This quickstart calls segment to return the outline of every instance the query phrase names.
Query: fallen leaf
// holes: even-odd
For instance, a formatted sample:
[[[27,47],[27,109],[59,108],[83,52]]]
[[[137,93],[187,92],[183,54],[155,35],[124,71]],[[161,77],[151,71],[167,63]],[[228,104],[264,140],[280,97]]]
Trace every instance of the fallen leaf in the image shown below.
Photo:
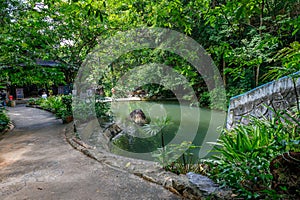
[[[129,162],[124,166],[127,168],[132,164]]]

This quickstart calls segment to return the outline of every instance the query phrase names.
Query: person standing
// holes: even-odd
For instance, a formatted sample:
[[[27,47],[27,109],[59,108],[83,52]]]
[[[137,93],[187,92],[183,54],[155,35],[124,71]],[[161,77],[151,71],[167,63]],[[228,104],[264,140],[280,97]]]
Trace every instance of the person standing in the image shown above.
[[[42,95],[42,98],[46,99],[47,97],[47,95],[45,91],[44,91]]]

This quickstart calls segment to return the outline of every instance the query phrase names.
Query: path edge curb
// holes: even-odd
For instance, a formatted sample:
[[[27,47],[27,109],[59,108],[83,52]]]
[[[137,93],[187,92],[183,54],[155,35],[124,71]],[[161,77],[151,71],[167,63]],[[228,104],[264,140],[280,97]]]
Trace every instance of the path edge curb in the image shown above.
[[[83,142],[83,141],[76,137],[74,130],[73,123],[68,123],[64,131],[64,135],[67,142],[75,149],[79,151],[88,157],[97,161],[113,169],[121,172],[130,173],[135,175],[147,181],[154,183],[163,187],[173,193],[184,199],[200,200],[205,199],[233,199],[232,191],[228,190],[223,190],[221,189],[213,193],[209,194],[203,191],[199,190],[196,186],[191,184],[188,179],[185,175],[177,175],[173,173],[166,171],[157,165],[152,162],[143,161],[135,159],[124,157],[122,157],[122,161],[119,156],[103,151],[103,155],[98,154],[100,153],[95,153],[95,148],[88,145]],[[143,167],[137,165],[145,165]]]

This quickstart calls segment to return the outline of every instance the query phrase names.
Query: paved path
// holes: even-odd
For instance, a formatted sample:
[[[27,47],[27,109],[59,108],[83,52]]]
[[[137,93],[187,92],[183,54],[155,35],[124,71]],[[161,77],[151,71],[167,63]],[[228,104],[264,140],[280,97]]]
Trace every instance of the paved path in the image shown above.
[[[112,200],[125,199],[123,200],[142,199],[179,199],[177,196],[158,185],[146,181],[134,175],[114,170],[104,165],[87,157],[81,153],[75,150],[65,141],[63,133],[65,126],[50,113],[37,109],[20,106],[14,108],[10,108],[9,114],[16,127],[13,131],[6,134],[0,142],[0,200],[27,199],[39,199],[46,200],[51,199],[55,200],[62,199],[83,200],[87,199]]]

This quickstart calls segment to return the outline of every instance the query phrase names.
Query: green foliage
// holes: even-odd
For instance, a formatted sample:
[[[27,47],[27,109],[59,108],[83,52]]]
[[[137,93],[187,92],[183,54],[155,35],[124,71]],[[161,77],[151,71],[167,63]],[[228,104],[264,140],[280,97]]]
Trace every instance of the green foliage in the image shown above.
[[[299,1],[291,0],[282,2],[257,0],[243,1],[232,0],[226,1],[218,1],[198,0],[194,1],[172,0],[154,1],[128,0],[62,1],[64,0],[38,2],[34,0],[24,1],[5,1],[1,3],[1,27],[0,70],[1,83],[14,85],[35,84],[46,86],[73,81],[77,71],[89,52],[94,48],[97,43],[113,35],[118,31],[123,31],[138,27],[161,27],[170,28],[190,36],[202,45],[212,56],[223,77],[224,84],[228,92],[228,97],[242,93],[277,76],[290,73],[299,70],[299,44],[297,40],[300,28],[298,11]],[[206,86],[201,76],[193,67],[179,56],[171,52],[165,52],[159,49],[142,49],[124,54],[118,59],[104,73],[104,77],[99,77],[105,87],[106,94],[110,96],[110,90],[122,75],[137,66],[149,63],[162,63],[168,65],[187,78],[189,85],[193,87],[202,106],[220,109],[221,105],[210,105],[210,98],[216,98],[214,93],[207,94]],[[158,85],[145,86],[150,95],[169,97],[173,94]],[[58,61],[59,65],[50,67],[36,66],[37,59]],[[177,90],[183,90],[181,81],[177,81],[168,89]],[[164,78],[163,73],[159,72],[157,74]],[[290,43],[290,47],[285,46]]]
[[[92,104],[80,101],[81,100],[75,99],[73,103],[74,104],[73,109],[74,118],[77,120],[82,121],[80,122],[85,122],[91,119],[92,119],[94,111],[93,110]]]
[[[100,102],[96,102],[95,105],[95,110],[97,118],[99,118],[108,117],[109,115],[110,108],[111,104],[109,103]]]
[[[154,152],[152,153],[152,157],[159,163],[163,166],[165,170],[170,171],[177,174],[185,174],[191,171],[198,173],[203,173],[204,168],[203,170],[202,164],[198,163],[195,162],[195,159],[192,150],[201,147],[193,145],[190,141],[189,143],[185,141],[180,144],[171,144],[166,147],[164,151],[163,148],[159,148]],[[163,162],[166,161],[163,159],[167,159],[167,163]]]
[[[233,131],[224,130],[220,139],[221,141],[220,145],[222,145],[221,148],[217,148],[218,152],[222,152],[222,155],[226,155],[226,158],[234,159],[238,161],[242,161],[247,158],[255,158],[259,155],[267,156],[266,153],[269,153],[268,149],[274,142],[275,135],[279,135],[282,130],[278,125],[276,129],[270,128],[270,125],[268,121],[261,121],[257,119],[253,119],[253,124],[246,126],[240,125],[236,127]]]
[[[83,100],[79,98],[74,98],[73,96],[73,101],[72,105],[74,117],[77,121],[78,120],[82,122],[85,122],[91,119],[96,117],[100,119],[105,119],[105,122],[111,121],[110,113],[109,112],[111,107],[111,103],[109,102],[102,102],[102,100],[99,95],[98,97],[96,94],[95,98],[88,98]]]
[[[34,98],[30,98],[28,101],[28,105],[37,105],[36,100],[38,100]]]
[[[112,36],[118,31],[124,31],[139,27],[160,27],[169,28],[190,36],[205,48],[212,57],[221,74],[228,93],[228,97],[242,93],[272,79],[274,75],[278,76],[299,70],[299,45],[298,40],[300,31],[299,2],[295,0],[279,1],[250,0],[246,1],[231,0],[225,1],[195,0],[196,1],[176,0],[150,1],[134,0],[122,0],[66,1],[62,0],[38,2],[34,0],[26,1],[3,1],[0,8],[1,18],[0,79],[1,84],[10,85],[38,84],[44,87],[73,81],[78,69],[96,44]],[[119,78],[134,67],[151,63],[160,63],[168,65],[186,78],[195,91],[201,105],[218,109],[221,105],[210,105],[209,98],[214,98],[214,94],[208,94],[206,84],[200,74],[188,63],[179,56],[171,52],[165,52],[159,49],[143,49],[127,53],[115,60],[113,64],[103,71],[104,76],[99,78],[102,82],[106,94],[110,96],[110,89],[115,86]],[[157,85],[148,85],[146,88],[151,95],[160,95],[168,97],[173,94]],[[59,65],[48,67],[35,65],[38,59],[56,61]],[[167,89],[182,90],[182,81],[178,81]],[[156,74],[164,75],[160,72]],[[186,94],[187,99],[190,94]]]
[[[38,105],[42,108],[46,110],[48,110],[52,112],[56,115],[57,118],[60,118],[64,120],[66,117],[71,116],[73,115],[72,110],[72,95],[61,95],[57,96],[51,96],[45,99],[44,98],[34,99],[30,99],[28,103],[30,105]]]
[[[236,190],[234,191],[240,195],[238,196],[245,198],[245,199],[266,198],[264,192],[265,194],[268,190],[271,194],[275,192],[270,189],[271,180],[273,178],[269,171],[269,160],[263,157],[258,157],[255,159],[245,159],[241,162],[232,161],[231,159],[225,160],[221,163],[214,165],[210,165],[213,170],[209,172],[215,175],[210,177],[214,178],[221,186],[228,186]],[[277,195],[273,194],[271,197],[272,199]]]
[[[7,67],[1,70],[0,74],[4,77],[3,78],[6,83],[8,82],[12,85],[20,86],[29,85],[36,85],[44,87],[49,87],[53,85],[64,84],[65,84],[65,78],[64,74],[60,69],[43,67],[39,67],[34,64],[22,67],[17,66],[11,67]],[[11,72],[13,71],[14,73]]]
[[[145,132],[149,135],[152,136],[156,135],[161,132],[164,128],[168,126],[172,123],[170,119],[166,117],[162,117],[164,118],[156,118],[151,121],[151,123],[147,124],[146,124],[142,127]]]
[[[51,96],[45,99],[42,98],[38,101],[40,106],[44,109],[49,110],[52,112],[56,113],[63,107],[62,98],[61,96]]]
[[[210,104],[210,96],[209,92],[203,92],[200,97],[199,100],[199,104],[201,107],[205,107]]]
[[[56,98],[56,101],[53,102],[52,107],[53,108],[55,113],[57,117],[62,119],[65,123],[66,118],[72,116],[73,116],[72,103],[72,95],[63,95]]]
[[[177,127],[173,125],[172,121],[167,117],[161,117],[163,118],[152,116],[150,121],[148,121],[144,126],[138,126],[128,119],[124,119],[121,123],[121,126],[123,130],[121,135],[113,139],[113,144],[120,148],[131,152],[142,153],[151,152],[159,148],[164,149],[167,144],[173,139],[176,132]],[[116,150],[118,149],[113,149],[113,152],[118,153],[123,153]],[[133,107],[128,110],[133,110],[134,105]],[[147,108],[143,108],[147,112]]]
[[[229,186],[235,189],[239,194],[241,196],[247,199],[258,198],[273,198],[278,197],[275,192],[270,189],[272,177],[269,170],[270,161],[278,155],[289,151],[300,152],[300,131],[299,114],[294,112],[286,111],[272,111],[276,114],[274,119],[270,120],[264,119],[251,118],[250,124],[246,125],[239,125],[231,130],[223,130],[222,134],[217,143],[212,143],[217,146],[215,149],[217,153],[213,158],[215,160],[209,160],[211,167],[210,175],[219,183],[224,186]]]
[[[224,83],[230,93],[229,97],[242,93],[254,87],[272,79],[272,78],[263,79],[268,72],[270,63],[275,55],[280,52],[278,50],[285,47],[285,45],[296,41],[297,37],[291,37],[291,35],[295,35],[299,36],[299,17],[297,13],[299,4],[292,0],[284,3],[277,1],[243,1],[229,0],[231,1],[214,2],[204,17],[206,26],[202,33],[203,37],[202,42],[212,55],[216,64],[223,75]],[[273,68],[278,63],[272,62]]]
[[[0,60],[1,76],[6,74],[7,82],[12,84],[21,86],[25,84],[36,84],[40,85],[57,84],[73,81],[76,71],[84,59],[87,53],[95,46],[97,36],[105,29],[102,25],[105,16],[102,10],[105,6],[103,1],[94,1],[89,3],[81,1],[74,2],[62,1],[64,0],[38,2],[34,0],[24,1],[9,1],[1,2],[1,12],[5,18],[1,18],[1,53]],[[37,66],[36,61],[41,59],[47,61],[52,60],[60,64],[54,66]]]
[[[72,95],[63,95],[61,98],[61,100],[62,104],[66,107],[67,111],[72,112]]]
[[[160,161],[161,165],[165,167],[167,163],[166,156],[169,156],[167,155],[166,154],[166,141],[164,129],[171,124],[171,120],[170,119],[166,117],[162,118],[156,117],[158,118],[153,119],[150,124],[148,124],[143,127],[147,134],[148,133],[150,135],[156,135],[160,137],[162,156],[162,160]]]
[[[300,71],[300,44],[298,41],[294,41],[296,42],[291,43],[289,47],[286,47],[280,50],[275,56],[272,60],[272,61],[277,63],[278,61],[280,64],[280,66],[276,66],[272,67],[271,68],[267,74],[266,72],[265,79],[277,79],[283,76],[286,76],[296,72]]]
[[[6,113],[5,114],[5,109],[2,107],[0,107],[0,133],[6,129],[10,121]]]
[[[184,142],[179,145],[175,144],[170,144],[166,146],[167,142],[165,134],[165,128],[170,126],[172,123],[170,119],[166,118],[157,118],[152,120],[150,124],[143,125],[143,130],[149,135],[153,136],[157,135],[161,141],[161,147],[152,153],[152,157],[156,159],[157,162],[163,166],[165,170],[171,171],[177,173],[184,173],[192,169],[197,169],[196,165],[193,165],[194,161],[193,158],[193,154],[189,151],[198,147],[190,143],[192,142]]]

